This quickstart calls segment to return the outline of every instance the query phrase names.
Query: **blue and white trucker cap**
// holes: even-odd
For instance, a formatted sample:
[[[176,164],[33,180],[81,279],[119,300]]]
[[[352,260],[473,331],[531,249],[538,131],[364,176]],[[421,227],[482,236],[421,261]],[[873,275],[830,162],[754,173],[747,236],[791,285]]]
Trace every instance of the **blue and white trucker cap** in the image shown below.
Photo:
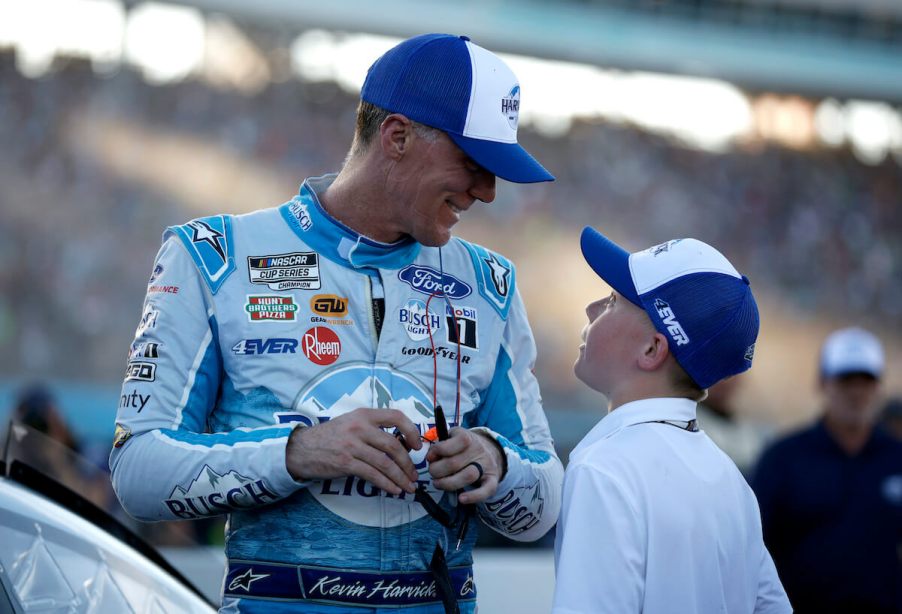
[[[825,340],[821,350],[820,367],[821,376],[826,379],[844,375],[860,373],[869,375],[878,380],[882,375],[884,368],[884,355],[881,343],[873,334],[861,328],[852,327],[838,330],[830,334]]]
[[[590,227],[586,227],[581,234],[581,249],[587,262],[595,272],[620,294],[645,311],[658,331],[667,338],[670,350],[679,364],[700,388],[705,389],[725,378],[746,371],[751,367],[759,328],[759,312],[747,278],[739,273],[721,253],[706,243],[691,238],[674,240],[631,254]]]
[[[370,67],[361,92],[362,99],[386,110],[402,114],[419,123],[442,130],[472,159],[493,174],[509,181],[520,183],[553,181],[555,177],[517,143],[517,133],[520,99],[520,87],[516,76],[502,60],[492,53],[472,43],[467,37],[444,34],[425,34],[406,40],[389,50]]]

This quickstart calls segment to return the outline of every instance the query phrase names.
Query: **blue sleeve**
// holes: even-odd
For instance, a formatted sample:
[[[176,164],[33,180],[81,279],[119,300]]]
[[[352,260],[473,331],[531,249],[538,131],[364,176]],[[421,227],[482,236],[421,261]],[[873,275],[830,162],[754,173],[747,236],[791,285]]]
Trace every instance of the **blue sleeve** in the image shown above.
[[[517,291],[511,303],[491,384],[484,394],[480,407],[467,416],[469,420],[464,426],[483,430],[500,444],[506,457],[507,471],[494,497],[478,506],[479,515],[483,522],[499,533],[518,541],[533,541],[543,536],[556,522],[560,508],[563,468],[555,452],[547,421],[542,407],[538,384],[533,372],[536,356],[536,347],[521,297]]]
[[[291,426],[236,430],[228,433],[208,433],[208,418],[219,396],[222,368],[215,313],[209,287],[182,243],[170,234],[157,255],[135,338],[129,350],[128,362],[118,408],[114,446],[110,458],[113,486],[125,510],[140,520],[161,520],[210,516],[271,503],[297,490],[301,485],[290,478],[285,465],[285,451]]]

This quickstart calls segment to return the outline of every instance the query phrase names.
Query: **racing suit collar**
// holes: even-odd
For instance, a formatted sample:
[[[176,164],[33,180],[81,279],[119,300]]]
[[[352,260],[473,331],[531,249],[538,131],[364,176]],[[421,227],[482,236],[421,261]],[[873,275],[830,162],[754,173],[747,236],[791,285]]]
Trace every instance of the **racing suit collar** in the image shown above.
[[[332,217],[322,206],[317,195],[323,192],[334,180],[337,174],[328,174],[319,177],[309,178],[302,184],[298,195],[281,207],[282,216],[300,238],[325,257],[343,266],[354,269],[370,268],[399,269],[413,262],[420,252],[421,245],[410,236],[394,243],[383,243],[364,236]]]

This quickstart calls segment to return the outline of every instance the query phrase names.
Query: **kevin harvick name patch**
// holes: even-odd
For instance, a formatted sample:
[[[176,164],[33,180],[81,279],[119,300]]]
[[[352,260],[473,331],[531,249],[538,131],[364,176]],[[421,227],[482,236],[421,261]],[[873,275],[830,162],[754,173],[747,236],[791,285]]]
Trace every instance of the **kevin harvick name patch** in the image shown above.
[[[314,252],[298,252],[267,256],[248,256],[249,279],[252,284],[264,284],[273,290],[302,289],[316,290],[321,288],[321,282],[318,264],[318,254]]]

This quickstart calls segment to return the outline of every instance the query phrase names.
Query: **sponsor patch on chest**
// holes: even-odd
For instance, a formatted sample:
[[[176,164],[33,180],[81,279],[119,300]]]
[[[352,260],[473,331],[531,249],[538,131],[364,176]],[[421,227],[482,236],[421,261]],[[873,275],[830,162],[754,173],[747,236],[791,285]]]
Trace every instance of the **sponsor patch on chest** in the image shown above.
[[[265,256],[248,256],[249,281],[255,284],[263,284],[274,290],[299,289],[317,290],[321,288],[321,281],[319,267],[319,255],[314,252],[296,252],[292,253]]]
[[[269,321],[292,321],[296,319],[296,313],[298,308],[292,296],[247,296],[248,303],[244,306],[250,322]]]

